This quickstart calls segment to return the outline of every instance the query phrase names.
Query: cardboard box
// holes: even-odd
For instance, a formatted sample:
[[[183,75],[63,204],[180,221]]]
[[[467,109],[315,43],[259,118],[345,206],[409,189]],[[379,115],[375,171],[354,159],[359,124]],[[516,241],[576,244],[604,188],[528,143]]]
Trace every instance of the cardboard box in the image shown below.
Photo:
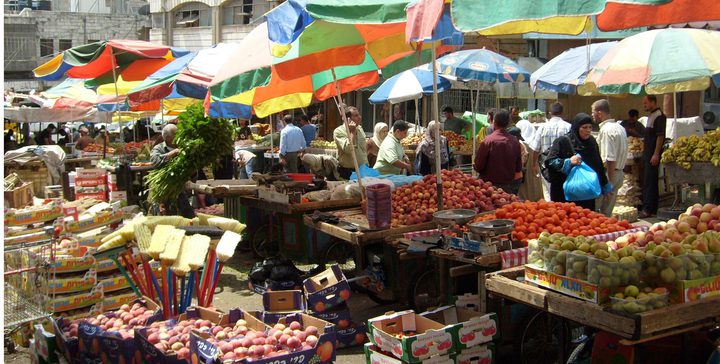
[[[96,193],[76,193],[75,198],[75,200],[80,200],[84,198],[92,199],[96,200],[105,201],[107,200],[107,194],[104,192],[100,192]]]
[[[104,364],[129,363],[133,363],[136,358],[141,362],[135,339],[133,338],[123,338],[117,331],[111,330],[100,332],[100,347],[101,351],[100,358]],[[159,305],[147,297],[131,299],[128,303],[132,307],[135,303],[139,303],[150,310],[155,313],[146,321],[145,326],[162,319],[162,311]]]
[[[314,312],[318,313],[340,304],[348,300],[351,294],[351,289],[340,267],[336,263],[328,269],[313,277],[307,279],[303,282],[308,308]]]
[[[82,232],[95,229],[103,226],[122,222],[123,218],[123,213],[120,209],[116,211],[100,213],[90,218],[86,218],[79,221],[65,221],[65,229],[67,232],[74,233]]]
[[[85,187],[106,186],[108,181],[104,178],[100,177],[90,178],[86,178],[76,177],[75,179],[75,183],[76,191],[78,187]]]
[[[4,222],[6,226],[22,226],[51,221],[63,216],[62,207],[58,204],[53,203],[40,208],[24,209],[13,209],[7,210],[4,215]]]
[[[292,281],[276,281],[268,279],[264,282],[260,283],[249,280],[248,284],[250,289],[254,292],[262,295],[264,293],[268,291],[296,290],[302,290],[302,282]]]
[[[336,336],[337,336],[336,345],[337,349],[343,348],[364,345],[367,341],[367,323],[351,323],[349,327],[341,329],[337,329]]]
[[[436,355],[444,355],[456,352],[451,328],[432,320],[419,315],[410,310],[396,313],[391,313],[368,320],[368,326],[371,342],[384,351],[391,353],[396,357],[407,362],[416,363]],[[399,337],[394,335],[403,335],[408,332],[414,333],[415,335]]]
[[[495,347],[493,343],[489,343],[484,345],[479,345],[469,348],[463,350],[456,354],[454,358],[456,364],[493,364],[495,357]]]
[[[45,322],[50,324],[50,327],[46,329],[42,324],[38,324],[34,325],[34,340],[31,345],[31,346],[37,354],[39,359],[42,361],[50,363],[58,363],[58,358],[56,352],[56,347],[55,334],[52,333],[52,324],[45,320]]]
[[[88,179],[97,178],[101,178],[105,179],[108,172],[104,169],[98,168],[85,169],[87,168],[76,168],[75,172],[76,172],[75,178]]]
[[[80,363],[79,343],[78,338],[64,335],[61,329],[66,326],[69,325],[71,320],[67,318],[52,319],[53,326],[55,333],[55,338],[56,346],[65,359],[70,363]]]
[[[364,344],[365,355],[367,364],[404,364],[408,362],[395,358],[389,353],[383,351],[371,343]],[[437,355],[416,362],[418,363],[427,364],[455,364],[455,360],[449,355]]]
[[[598,304],[603,303],[608,300],[610,290],[606,288],[602,289],[595,285],[588,282],[555,274],[550,272],[546,272],[527,265],[525,267],[525,281],[573,297]]]
[[[121,275],[116,276],[102,278],[98,280],[98,285],[102,286],[105,293],[113,292],[124,289],[131,287],[125,276]]]
[[[271,291],[263,293],[263,305],[265,310],[264,319],[265,320],[278,322],[281,318],[291,314],[302,313],[304,312],[306,308],[304,299],[301,291],[297,290],[290,291]]]
[[[128,197],[127,195],[127,191],[122,191],[112,190],[111,188],[109,195],[109,200],[110,202],[119,201],[127,201]]]
[[[51,268],[55,269],[55,273],[61,273],[84,272],[90,270],[95,266],[96,262],[95,258],[87,248],[82,247],[72,253],[72,255],[62,256],[57,256],[55,260],[50,263]]]
[[[26,206],[32,203],[34,195],[33,190],[33,182],[24,182],[21,186],[8,190],[4,190],[5,207],[10,208],[21,208]]]
[[[349,327],[352,320],[349,308],[346,303],[341,304],[341,305],[334,307],[322,312],[315,312],[309,313],[313,316],[332,323],[336,325],[338,330],[341,330]]]
[[[683,280],[678,282],[676,292],[671,297],[672,301],[684,303],[696,301],[705,298],[720,296],[720,275],[711,277],[692,280]]]
[[[176,353],[171,351],[167,352],[161,351],[148,341],[148,328],[142,328],[135,331],[135,345],[137,353],[141,362],[152,364],[187,364],[187,361],[183,359],[178,359]],[[207,320],[211,321],[215,325],[220,324],[224,318],[224,314],[218,311],[214,311],[206,308],[193,306],[188,308],[186,312],[182,314],[176,319],[165,321],[173,327],[179,321],[193,318]]]
[[[105,293],[102,302],[102,306],[104,310],[115,310],[120,308],[124,304],[128,304],[132,302],[137,297],[134,291],[128,289],[127,291],[123,291],[110,293]]]
[[[83,275],[66,278],[56,278],[49,281],[49,287],[50,291],[56,294],[70,293],[74,292],[89,291],[97,284],[97,279],[96,272],[91,269]]]
[[[481,304],[480,296],[472,294],[467,293],[463,295],[456,297],[455,306],[458,307],[468,309],[474,311],[479,312]]]
[[[444,306],[432,311],[428,311],[421,314],[423,316],[447,326],[451,328],[456,348],[459,351],[484,343],[498,339],[499,335],[497,314],[493,313],[484,314],[463,308],[459,308],[455,306]]]
[[[318,327],[318,342],[316,347],[293,352],[283,355],[253,360],[252,363],[262,364],[285,363],[301,364],[310,363],[332,363],[335,359],[335,333],[333,324],[302,313],[287,316],[281,319],[280,323],[287,325],[293,321],[299,321],[304,328],[310,325]],[[191,357],[197,357],[200,363],[210,364],[220,362],[219,358],[222,353],[216,346],[206,341],[209,335],[204,333],[192,332],[191,337]],[[221,324],[233,325],[237,320],[234,315],[247,320],[247,327],[257,331],[270,329],[250,313],[240,310],[231,310]],[[244,359],[222,362],[226,363],[246,363]]]
[[[103,294],[102,287],[95,286],[92,291],[88,292],[65,295],[58,295],[48,302],[48,307],[51,312],[56,313],[72,310],[93,305],[103,300]]]
[[[211,336],[207,333],[192,331],[190,337],[190,354],[195,362],[211,364],[217,362],[218,358],[223,354],[218,346],[205,341]],[[227,327],[234,327],[237,322],[241,319],[245,321],[245,325],[249,330],[254,331],[265,332],[270,329],[260,318],[264,312],[260,311],[249,312],[241,309],[232,309],[219,322],[220,326]]]

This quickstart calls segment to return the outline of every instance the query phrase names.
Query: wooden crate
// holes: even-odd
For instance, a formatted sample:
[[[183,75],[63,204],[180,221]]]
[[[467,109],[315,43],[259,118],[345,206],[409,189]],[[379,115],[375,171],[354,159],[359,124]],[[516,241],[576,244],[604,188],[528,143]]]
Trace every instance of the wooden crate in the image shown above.
[[[12,173],[16,173],[22,181],[28,182],[32,182],[32,189],[35,194],[43,194],[45,186],[51,184],[50,180],[51,180],[47,167],[43,160],[34,160],[21,165],[21,164],[14,162],[5,162],[5,175]]]
[[[25,182],[20,186],[8,191],[4,191],[4,195],[6,207],[13,208],[21,208],[26,206],[32,203],[33,197],[33,184],[30,182]]]

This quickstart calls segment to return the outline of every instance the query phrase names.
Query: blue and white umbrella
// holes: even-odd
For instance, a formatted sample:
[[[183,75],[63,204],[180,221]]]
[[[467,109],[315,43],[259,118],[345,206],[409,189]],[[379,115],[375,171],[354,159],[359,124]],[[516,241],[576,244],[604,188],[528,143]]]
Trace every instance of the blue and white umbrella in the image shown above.
[[[583,84],[588,73],[607,52],[619,42],[614,41],[612,42],[598,43],[572,48],[555,57],[537,70],[533,72],[530,78],[530,83],[533,89],[542,89],[560,93],[573,94],[577,94],[577,87]]]
[[[400,73],[390,78],[380,85],[374,93],[370,96],[369,101],[374,104],[379,104],[389,102],[393,104],[411,100],[419,99],[424,95],[429,95],[433,93],[433,72],[426,66],[421,66]],[[437,91],[442,92],[451,88],[451,82],[443,77],[437,76]]]
[[[439,74],[445,75],[467,80],[475,80],[492,83],[501,83],[528,82],[530,75],[525,69],[507,57],[484,48],[480,49],[463,50],[451,53],[437,59],[436,66]]]

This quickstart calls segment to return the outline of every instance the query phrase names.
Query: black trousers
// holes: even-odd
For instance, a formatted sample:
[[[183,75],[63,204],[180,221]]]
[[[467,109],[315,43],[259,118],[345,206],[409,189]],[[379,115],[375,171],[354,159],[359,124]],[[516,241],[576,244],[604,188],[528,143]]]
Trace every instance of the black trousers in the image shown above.
[[[349,180],[350,177],[352,173],[352,172],[356,171],[352,168],[338,167],[338,172],[340,176],[341,177],[346,180]]]
[[[643,158],[643,177],[642,196],[643,210],[648,213],[653,214],[657,213],[659,201],[659,189],[658,185],[659,173],[659,166],[651,166],[649,158]]]

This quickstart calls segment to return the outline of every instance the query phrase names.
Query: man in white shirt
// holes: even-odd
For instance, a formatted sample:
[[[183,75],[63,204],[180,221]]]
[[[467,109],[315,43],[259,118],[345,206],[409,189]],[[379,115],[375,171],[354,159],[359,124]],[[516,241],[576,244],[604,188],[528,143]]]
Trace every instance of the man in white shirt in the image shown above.
[[[545,123],[538,127],[530,141],[529,146],[533,151],[531,156],[532,172],[535,176],[539,174],[539,166],[537,161],[539,154],[550,148],[554,140],[561,136],[566,134],[570,131],[571,125],[562,119],[563,109],[563,104],[556,102],[551,105],[550,110],[551,118]],[[550,201],[550,182],[541,177],[543,188],[543,193],[545,201]]]
[[[612,118],[608,101],[605,99],[595,101],[592,105],[592,116],[595,121],[599,123],[600,128],[599,135],[597,140],[600,148],[600,154],[607,173],[608,180],[613,186],[612,192],[607,195],[599,197],[595,205],[599,207],[599,212],[610,218],[616,201],[618,190],[622,185],[624,177],[624,169],[627,158],[627,153],[628,149],[626,132],[624,128]]]

